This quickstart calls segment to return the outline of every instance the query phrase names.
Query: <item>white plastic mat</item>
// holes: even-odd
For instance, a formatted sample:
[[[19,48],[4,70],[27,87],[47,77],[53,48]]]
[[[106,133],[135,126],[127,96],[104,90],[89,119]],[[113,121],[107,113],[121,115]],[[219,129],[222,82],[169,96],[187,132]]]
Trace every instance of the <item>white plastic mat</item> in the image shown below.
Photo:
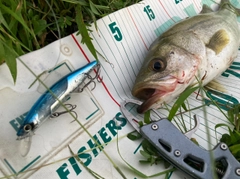
[[[146,175],[150,175],[165,170],[163,165],[140,165],[139,160],[144,158],[139,153],[141,141],[130,141],[125,135],[133,130],[121,113],[119,107],[120,102],[127,98],[132,98],[131,89],[136,76],[150,45],[156,37],[173,24],[186,17],[195,15],[200,12],[202,3],[207,4],[215,8],[215,4],[209,0],[146,0],[111,14],[97,21],[98,31],[91,27],[91,35],[95,47],[103,56],[113,64],[114,68],[99,57],[102,66],[101,73],[103,77],[103,83],[98,83],[95,89],[91,91],[91,85],[81,93],[73,93],[68,103],[77,105],[76,111],[80,122],[86,126],[93,137],[102,144],[106,143],[104,150],[129,179],[141,178],[129,169],[118,154],[116,139],[118,133],[119,141],[119,150],[125,160]],[[29,154],[25,157],[21,156],[19,150],[19,141],[16,141],[16,132],[24,116],[44,90],[37,81],[29,90],[29,87],[36,78],[18,61],[18,72],[17,83],[14,85],[6,65],[0,66],[0,142],[0,178],[4,178],[20,172],[16,178],[49,178],[53,179],[80,178],[93,178],[75,158],[71,156],[68,146],[69,145],[75,154],[82,153],[77,156],[91,169],[107,179],[117,179],[121,177],[101,150],[95,145],[93,141],[67,113],[58,118],[47,120],[35,133],[32,140],[32,144]],[[20,57],[37,75],[47,71],[42,77],[44,81],[48,82],[84,65],[90,61],[95,60],[85,45],[81,44],[81,37],[73,34],[53,43],[39,50]],[[234,104],[239,103],[240,97],[240,51],[238,57],[233,64],[218,80],[226,87],[227,92],[220,95],[215,92],[208,92],[216,99],[227,104]],[[210,129],[212,146],[216,146],[216,138],[214,128],[216,124],[226,122],[225,118],[214,105],[210,104],[207,108],[207,117]],[[202,147],[207,147],[206,132],[202,109],[190,113],[199,115],[201,126],[194,136]],[[189,101],[191,108],[202,105],[196,98],[197,92],[190,97]],[[185,176],[180,172],[173,172],[169,178],[182,178]],[[224,127],[218,130],[217,140],[221,134],[228,131]],[[236,6],[240,6],[240,2],[235,0],[231,2]],[[159,110],[163,117],[167,116],[166,111]],[[189,120],[189,114],[185,114],[187,123]],[[116,121],[119,126],[114,125]],[[59,107],[59,111],[64,110]]]

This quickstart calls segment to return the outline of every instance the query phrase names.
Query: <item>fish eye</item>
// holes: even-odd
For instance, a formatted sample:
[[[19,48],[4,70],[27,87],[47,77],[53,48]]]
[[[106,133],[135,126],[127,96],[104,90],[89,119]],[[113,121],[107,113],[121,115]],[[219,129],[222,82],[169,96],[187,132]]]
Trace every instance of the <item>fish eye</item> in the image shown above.
[[[150,68],[155,71],[157,72],[161,72],[161,71],[165,70],[165,69],[167,65],[166,64],[166,60],[164,60],[160,58],[157,58],[153,59],[150,63]]]
[[[30,124],[26,124],[23,129],[24,129],[25,132],[27,132],[31,131],[32,127]]]

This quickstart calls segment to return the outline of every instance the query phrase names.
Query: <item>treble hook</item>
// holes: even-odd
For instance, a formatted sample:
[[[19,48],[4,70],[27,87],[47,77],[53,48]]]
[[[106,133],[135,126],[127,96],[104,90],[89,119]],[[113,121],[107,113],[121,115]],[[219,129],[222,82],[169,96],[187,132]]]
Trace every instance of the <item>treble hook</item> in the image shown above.
[[[74,113],[76,118],[79,116],[77,114],[74,110],[77,106],[78,105],[66,104],[65,105],[66,108],[67,106],[68,110],[64,110],[66,111],[52,113],[50,116],[50,118],[54,118],[58,117],[63,114],[70,112]]]
[[[78,89],[79,92],[82,92],[86,87],[92,83],[94,84],[94,87],[90,90],[94,90],[96,86],[96,82],[93,80],[97,79],[98,82],[101,83],[103,78],[101,77],[99,77],[100,71],[100,67],[101,67],[99,63],[97,66],[96,74],[93,78],[90,74],[86,73],[83,75],[86,75],[88,79],[89,79],[91,80],[87,82],[83,87]]]
[[[101,68],[100,64],[98,64],[95,77],[92,79],[97,79],[97,80],[100,84],[103,80],[103,77],[100,77],[99,74],[101,73],[101,69],[100,66]]]

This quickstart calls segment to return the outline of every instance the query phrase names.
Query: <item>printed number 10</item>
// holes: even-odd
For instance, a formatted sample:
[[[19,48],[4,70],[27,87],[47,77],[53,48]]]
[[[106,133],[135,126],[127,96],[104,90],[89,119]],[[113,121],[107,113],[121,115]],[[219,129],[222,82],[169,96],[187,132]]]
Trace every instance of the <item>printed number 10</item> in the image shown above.
[[[155,19],[155,15],[153,11],[149,5],[148,4],[145,8],[144,6],[144,12],[147,14],[150,21],[154,19]]]

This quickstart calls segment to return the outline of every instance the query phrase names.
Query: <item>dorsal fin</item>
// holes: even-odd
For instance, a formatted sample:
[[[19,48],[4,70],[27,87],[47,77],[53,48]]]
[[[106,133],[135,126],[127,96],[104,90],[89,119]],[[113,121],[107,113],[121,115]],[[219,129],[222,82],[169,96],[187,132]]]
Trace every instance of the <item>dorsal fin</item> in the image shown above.
[[[213,10],[205,4],[203,4],[201,12],[200,11],[201,14],[213,12]]]

